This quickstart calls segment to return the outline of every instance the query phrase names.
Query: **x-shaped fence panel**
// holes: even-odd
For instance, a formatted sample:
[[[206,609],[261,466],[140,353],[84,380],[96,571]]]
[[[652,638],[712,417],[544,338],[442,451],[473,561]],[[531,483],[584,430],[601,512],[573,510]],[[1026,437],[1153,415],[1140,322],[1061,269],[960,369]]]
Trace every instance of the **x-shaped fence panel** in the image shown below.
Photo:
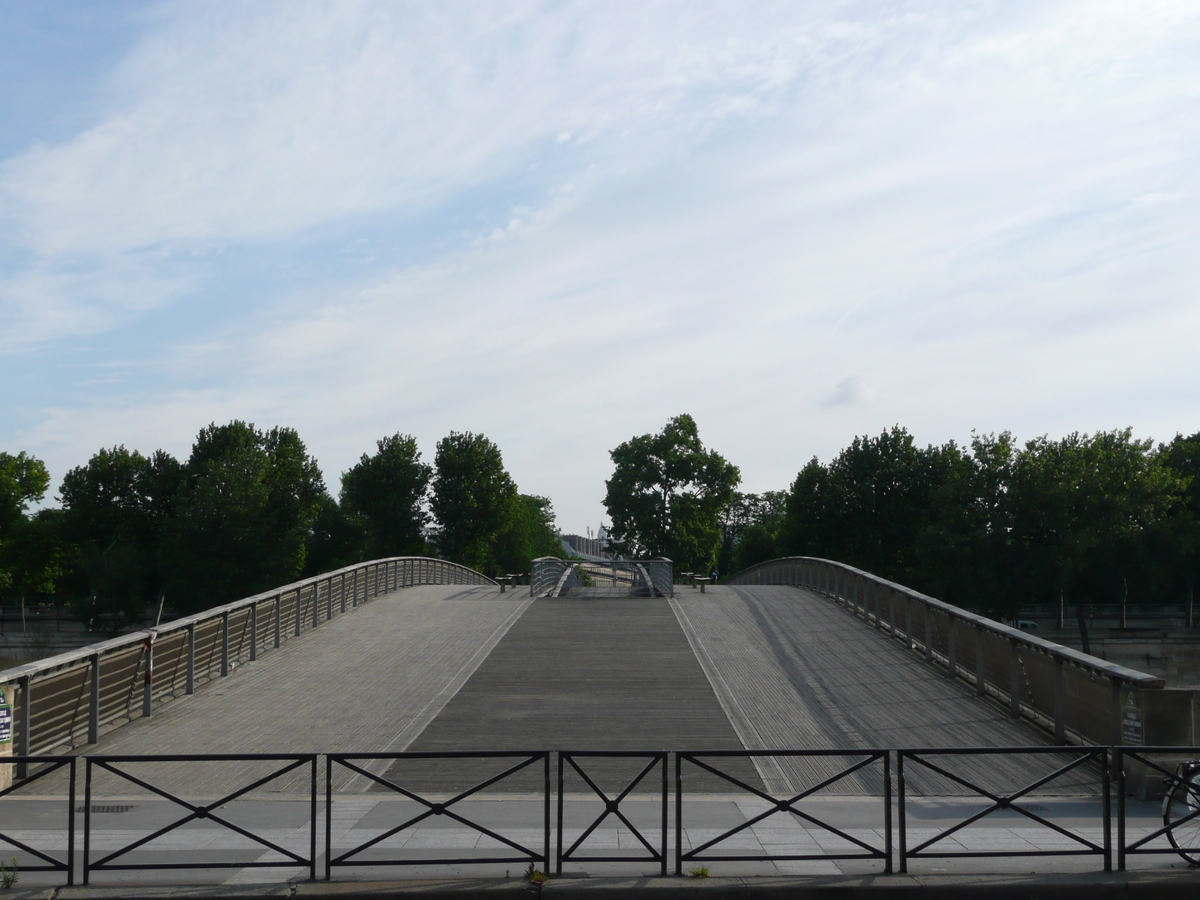
[[[40,863],[20,862],[21,871],[62,871],[67,873],[67,885],[74,885],[76,777],[76,758],[61,756],[12,756],[0,758],[0,764],[12,767],[22,766],[28,774],[25,778],[0,791],[0,800],[18,789],[24,789],[39,780],[63,768],[68,770],[68,786],[65,815],[67,838],[67,850],[65,860],[42,851],[11,834],[0,831],[0,841],[41,861]],[[32,771],[31,766],[45,766]]]
[[[1194,773],[1181,779],[1151,755],[1164,755],[1177,759],[1184,755],[1194,759],[1200,754],[1200,747],[1161,747],[1115,748],[1114,764],[1117,775],[1118,817],[1117,855],[1119,869],[1125,869],[1127,854],[1182,854],[1194,865],[1200,860],[1200,776]],[[1163,826],[1129,843],[1126,825],[1126,799],[1127,765],[1131,762],[1139,763],[1152,772],[1162,775],[1166,788],[1163,806]]]
[[[310,878],[316,878],[316,854],[317,754],[187,754],[183,755],[95,756],[86,758],[84,825],[83,885],[89,884],[91,872],[109,870],[144,870],[234,868],[304,867],[309,870]],[[92,801],[94,777],[97,770],[102,770],[188,810],[188,814],[97,859],[92,858]],[[307,765],[310,774],[309,851],[307,857],[299,854],[238,825],[217,810],[271,782]],[[211,803],[195,803],[118,767],[124,765],[166,763],[200,763],[217,762],[228,764],[274,762],[283,765]],[[247,839],[251,843],[279,855],[282,859],[232,861],[219,859],[137,863],[116,861],[166,835],[196,821],[212,822]]]
[[[560,751],[558,757],[558,803],[556,873],[561,874],[564,861],[585,858],[589,861],[602,862],[659,862],[661,874],[667,874],[668,784],[667,752],[586,751]],[[574,770],[590,789],[604,804],[604,810],[583,831],[577,839],[564,851],[563,846],[564,824],[564,785],[565,765]],[[657,849],[621,809],[621,805],[656,768],[659,769],[661,814],[659,819],[660,841]],[[601,854],[589,853],[584,858],[578,855],[586,841],[611,816],[622,823],[645,850],[645,854]],[[619,792],[612,796],[596,784],[595,780],[580,764],[583,760],[618,759],[645,760],[644,766]]]
[[[908,859],[927,858],[1031,857],[1089,855],[1102,855],[1104,862],[1104,871],[1111,871],[1110,782],[1107,747],[1025,747],[1021,748],[947,748],[897,751],[897,772],[899,803],[899,828],[900,872],[906,873]],[[906,804],[912,799],[906,790],[905,770],[914,764],[948,779],[990,802],[985,807],[948,828],[942,829],[913,848],[909,849]],[[1023,806],[1017,802],[1066,774],[1090,764],[1097,766],[1096,785],[1102,798],[1102,815],[1097,823],[1103,835],[1101,844],[1038,814],[1029,802]],[[984,850],[955,850],[933,847],[988,816],[1004,811],[1015,812],[1067,839],[1066,849],[1033,850],[1026,847]],[[936,758],[991,755],[1061,755],[1075,758],[1018,789],[1007,793],[987,789],[932,761]]]
[[[681,752],[676,753],[676,874],[682,874],[684,862],[692,861],[782,861],[876,859],[884,861],[884,872],[892,872],[891,783],[889,750],[738,750]],[[716,776],[741,791],[765,801],[770,808],[688,850],[683,849],[684,816],[683,812],[685,763]],[[883,847],[873,845],[813,815],[797,806],[801,801],[876,763],[881,765],[883,790],[880,829],[883,833]],[[841,757],[859,760],[842,770],[790,796],[776,797],[718,768],[712,759],[808,757]],[[789,814],[819,833],[829,834],[859,849],[847,851],[842,848],[822,849],[818,852],[794,853],[721,853],[718,845],[778,814]]]
[[[549,867],[550,838],[550,751],[525,752],[521,751],[408,751],[396,753],[358,753],[328,754],[326,761],[326,854],[325,879],[331,879],[333,867],[365,866],[518,862],[542,863]],[[415,803],[422,808],[421,812],[334,857],[332,846],[332,827],[335,800],[332,788],[335,766],[341,770],[347,770]],[[528,847],[456,811],[453,807],[537,763],[542,765],[543,845],[539,850]],[[435,858],[409,856],[380,858],[363,858],[363,852],[428,819],[442,816],[503,845],[520,855],[481,855]],[[458,760],[493,760],[516,761],[499,772],[467,789],[440,800],[425,796],[367,768],[373,761],[409,761],[413,760],[451,761]]]

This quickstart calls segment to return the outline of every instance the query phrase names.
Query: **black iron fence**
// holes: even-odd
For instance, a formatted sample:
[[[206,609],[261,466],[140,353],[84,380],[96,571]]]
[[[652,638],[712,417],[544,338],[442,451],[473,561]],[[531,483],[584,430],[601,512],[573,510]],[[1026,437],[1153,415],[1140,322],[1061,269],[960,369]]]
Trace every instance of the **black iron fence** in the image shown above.
[[[1200,767],[1178,771],[1172,762],[1200,755],[1200,747],[1096,747],[667,751],[549,751],[334,753],[324,755],[324,785],[317,754],[0,757],[0,778],[20,765],[28,774],[0,792],[0,859],[17,850],[23,872],[63,872],[67,884],[75,883],[78,812],[82,812],[82,882],[98,871],[277,868],[318,876],[317,830],[324,825],[324,876],[329,880],[335,868],[520,862],[561,874],[564,862],[636,862],[681,875],[686,863],[852,860],[906,873],[909,861],[940,858],[1095,856],[1106,871],[1123,868],[1133,854],[1200,854]],[[1125,791],[1132,771],[1162,775],[1167,788],[1163,827],[1149,830],[1141,821],[1131,834]],[[1051,838],[1042,846],[973,846],[963,839],[977,822],[1000,819],[1033,823]],[[391,840],[434,820],[474,834],[481,844],[451,857],[435,842],[418,851]],[[162,807],[141,830],[97,826],[97,815],[130,792],[153,797]],[[937,829],[912,824],[920,805],[945,799],[942,794],[911,789],[918,770],[926,783],[958,786],[957,805],[975,806],[952,822],[942,809]],[[236,801],[260,800],[281,783],[299,808],[282,843],[270,809],[260,809],[249,821],[228,807]],[[199,801],[178,788],[178,775],[216,764],[241,779],[238,788]],[[831,820],[813,799],[839,795],[839,784],[875,785],[856,812],[853,826]],[[742,822],[714,829],[687,805],[715,795],[744,799]],[[1029,759],[1027,784],[1000,789],[989,782],[987,766],[957,764],[982,757]],[[334,833],[336,823],[356,818],[351,806],[365,796],[399,800],[384,817]],[[28,814],[6,815],[5,804],[29,802],[30,795],[61,808],[59,824],[40,814],[35,828],[26,827]],[[535,803],[541,817],[535,828],[529,816],[494,815],[489,822],[472,801]],[[1090,784],[1089,812],[1043,805],[1067,777],[1069,793]],[[767,772],[766,760],[787,765],[789,789],[764,789],[748,772]],[[780,825],[771,844],[743,840],[774,816]],[[592,841],[606,822],[627,840],[619,846]],[[78,806],[77,767],[86,765],[82,806]],[[171,834],[175,849],[156,850],[155,841]],[[196,840],[199,827],[225,841]]]
[[[312,880],[316,877],[317,754],[260,754],[244,755],[222,754],[115,756],[86,758],[84,820],[83,884],[89,884],[91,872],[110,870],[133,871],[187,869],[307,867]],[[236,823],[218,811],[230,803],[306,765],[309,770],[309,836],[307,857],[284,847]],[[93,858],[92,847],[93,784],[97,773],[101,771],[181,807],[186,814],[97,858]],[[237,789],[211,802],[193,802],[126,770],[124,766],[171,763],[212,763],[270,763],[279,765]],[[177,861],[166,859],[137,862],[130,861],[132,854],[167,834],[199,821],[215,825],[246,838],[253,849],[249,857],[233,860],[210,856]],[[253,851],[261,852],[263,848],[282,858],[264,859],[253,856]]]
[[[1100,855],[1106,872],[1112,869],[1109,753],[1106,747],[1040,747],[1036,748],[897,750],[897,763],[900,872],[907,872],[907,860],[925,858],[1047,857],[1051,856]],[[937,829],[915,846],[910,846],[906,814],[907,810],[906,769],[915,765],[937,774],[984,800],[981,808],[947,828]],[[1096,823],[1103,836],[1100,844],[1078,830],[1067,827],[1041,814],[1044,809],[1030,800],[1034,792],[1080,768],[1089,769],[1095,778],[1096,794],[1102,798],[1102,812]],[[984,818],[1009,811],[1041,825],[1067,841],[1066,845],[1053,849],[1004,848],[970,849],[949,842],[964,829]],[[964,777],[946,764],[948,758],[1000,756],[1005,755],[1039,756],[1050,755],[1071,757],[1048,773],[1015,790],[1001,791]]]
[[[514,752],[503,751],[483,752],[417,752],[330,754],[326,756],[326,793],[325,878],[330,880],[333,867],[461,864],[468,863],[542,863],[548,868],[550,856],[550,755],[548,751]],[[538,850],[527,846],[451,808],[539,763],[542,770],[543,824],[542,845]],[[357,843],[350,849],[334,855],[332,845],[332,826],[336,801],[332,786],[338,769],[354,773],[389,793],[401,796],[414,803],[420,811],[376,835]],[[368,857],[363,854],[431,817],[444,817],[500,844],[504,853],[449,857],[430,855],[377,855]],[[504,768],[469,787],[455,791],[451,796],[437,800],[435,791],[410,789],[404,785],[406,764],[432,760],[448,761],[499,762]],[[383,775],[367,766],[378,762],[391,763]],[[417,777],[428,784],[427,773],[418,772]]]

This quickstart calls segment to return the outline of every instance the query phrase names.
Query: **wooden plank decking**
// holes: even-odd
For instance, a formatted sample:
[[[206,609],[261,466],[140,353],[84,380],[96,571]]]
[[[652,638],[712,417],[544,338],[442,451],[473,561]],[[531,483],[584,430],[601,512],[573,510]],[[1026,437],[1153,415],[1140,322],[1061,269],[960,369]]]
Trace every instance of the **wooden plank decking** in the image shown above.
[[[373,601],[302,635],[186,697],[110,733],[84,753],[117,754],[523,750],[674,750],[1048,745],[1047,736],[984,701],[823,597],[788,587],[711,588],[707,594],[681,587],[676,599],[529,600],[527,592],[451,586],[408,588]],[[192,796],[217,796],[246,783],[255,766],[143,764],[136,770],[163,787]],[[837,772],[838,760],[736,760],[722,767],[746,783],[795,792]],[[958,772],[993,789],[1012,788],[1065,762],[1058,753],[1052,758],[975,758],[955,763]],[[406,768],[404,782],[423,791],[465,787],[504,767],[465,765],[450,786],[443,780],[450,767]],[[639,764],[607,760],[586,766],[606,791],[622,789]],[[832,793],[876,793],[882,785],[877,770],[837,782]],[[944,778],[910,771],[909,786],[935,793],[962,792]],[[687,790],[728,792],[732,785],[691,768]],[[333,784],[338,791],[369,790],[370,780],[343,770]],[[295,773],[267,787],[278,794],[307,789],[307,773]],[[495,789],[540,790],[540,775],[528,771]],[[97,784],[98,795],[126,795],[138,790],[107,776]],[[1077,776],[1052,786],[1057,793],[1090,792],[1093,786]],[[657,773],[638,790],[656,790],[661,782]],[[567,791],[587,790],[577,776],[568,781]]]
[[[746,748],[763,749],[993,747],[1049,746],[1048,736],[1027,723],[1014,721],[995,703],[977,698],[965,683],[954,682],[832,601],[798,588],[777,586],[710,588],[705,594],[681,588],[672,604],[733,725]],[[959,757],[947,763],[953,771],[996,790],[1021,785],[1066,763],[1065,757],[1056,755],[1038,760],[1032,757]],[[786,792],[835,774],[842,758],[778,760],[760,762],[760,772],[771,789]],[[940,793],[962,793],[962,788],[918,770],[906,773],[911,788]],[[834,793],[878,793],[882,784],[877,777],[855,775],[830,789]],[[1076,777],[1054,784],[1057,793],[1089,789]]]

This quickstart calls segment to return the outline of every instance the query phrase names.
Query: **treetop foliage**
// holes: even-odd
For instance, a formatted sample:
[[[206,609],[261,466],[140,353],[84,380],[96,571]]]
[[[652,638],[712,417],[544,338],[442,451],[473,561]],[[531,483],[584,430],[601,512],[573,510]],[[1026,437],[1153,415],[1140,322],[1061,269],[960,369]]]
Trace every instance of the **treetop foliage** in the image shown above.
[[[716,452],[703,448],[694,419],[685,413],[670,419],[659,433],[641,435],[626,441],[610,452],[615,473],[606,483],[605,505],[612,523],[608,530],[613,544],[625,555],[671,558],[679,568],[706,572],[715,564],[721,536],[718,521],[733,498],[734,489],[740,481],[740,471]]]

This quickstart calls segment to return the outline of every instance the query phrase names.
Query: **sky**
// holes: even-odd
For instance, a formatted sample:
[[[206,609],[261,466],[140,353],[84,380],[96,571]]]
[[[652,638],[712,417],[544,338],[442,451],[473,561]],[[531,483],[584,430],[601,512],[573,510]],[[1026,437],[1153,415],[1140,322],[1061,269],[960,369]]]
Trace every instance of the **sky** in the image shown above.
[[[922,446],[1010,429],[1018,439],[1127,427],[1155,441],[1200,431],[1200,6],[1191,0],[788,2],[389,2],[382,1],[0,3],[0,450],[29,452],[48,463],[54,484],[104,446],[187,455],[201,426],[235,420],[297,428],[336,496],[341,474],[393,432],[415,435],[426,461],[450,431],[483,433],[497,444],[520,491],[550,497],[566,532],[600,525],[612,447],[690,412],[705,443],[741,468],[743,491],[784,490],[809,458],[831,459],[856,436],[904,425]]]

